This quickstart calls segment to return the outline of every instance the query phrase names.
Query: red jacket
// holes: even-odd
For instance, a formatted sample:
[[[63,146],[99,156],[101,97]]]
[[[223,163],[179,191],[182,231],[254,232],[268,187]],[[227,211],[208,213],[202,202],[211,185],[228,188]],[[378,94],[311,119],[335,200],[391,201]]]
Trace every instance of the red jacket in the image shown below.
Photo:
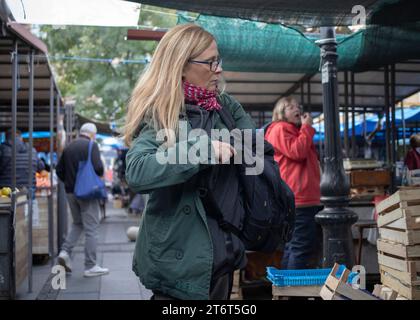
[[[412,149],[408,151],[408,152],[405,159],[405,163],[407,166],[409,170],[413,170],[420,169],[420,156],[418,152],[414,149]]]
[[[310,125],[303,124],[300,129],[293,124],[282,121],[278,121],[269,126],[265,135],[265,139],[272,144],[275,150],[274,158],[279,164],[280,173],[282,178],[289,186],[295,194],[295,201],[297,206],[307,206],[320,204],[320,171],[317,153],[313,142],[313,138],[315,131]]]

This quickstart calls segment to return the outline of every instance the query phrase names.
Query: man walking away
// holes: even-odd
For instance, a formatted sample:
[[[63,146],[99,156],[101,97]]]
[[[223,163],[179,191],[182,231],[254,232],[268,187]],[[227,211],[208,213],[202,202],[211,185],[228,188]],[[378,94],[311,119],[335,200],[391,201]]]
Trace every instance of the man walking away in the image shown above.
[[[100,267],[97,263],[96,256],[99,221],[99,203],[98,199],[79,199],[73,194],[78,167],[80,161],[87,161],[89,145],[90,140],[95,141],[97,131],[96,126],[92,123],[84,123],[80,129],[80,137],[71,143],[65,148],[56,168],[56,174],[64,183],[69,205],[73,219],[73,223],[70,231],[62,247],[58,257],[58,263],[65,267],[66,271],[71,272],[71,266],[70,255],[82,232],[85,231],[85,266],[84,277],[90,277],[99,276],[110,273],[108,269]],[[95,171],[98,176],[103,176],[104,170],[98,146],[94,141],[92,149],[91,160]]]

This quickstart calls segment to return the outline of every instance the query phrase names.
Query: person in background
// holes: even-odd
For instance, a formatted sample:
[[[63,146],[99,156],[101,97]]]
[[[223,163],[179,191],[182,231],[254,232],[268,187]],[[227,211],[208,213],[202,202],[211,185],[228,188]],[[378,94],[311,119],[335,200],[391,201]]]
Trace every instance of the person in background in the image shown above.
[[[15,141],[16,143],[16,187],[20,189],[24,187],[28,189],[30,188],[29,181],[29,144],[24,142],[22,138],[21,131],[17,129]],[[0,145],[0,187],[10,187],[12,183],[12,131],[11,129],[6,132],[6,141]],[[37,152],[34,147],[32,150],[32,161],[31,161],[33,177],[31,186],[33,191],[32,197],[34,200],[36,185],[36,173],[44,170],[43,162],[38,159]]]
[[[315,215],[321,210],[320,201],[320,169],[317,152],[313,140],[315,130],[312,126],[313,120],[309,113],[302,113],[301,107],[293,97],[284,97],[278,101],[273,111],[272,123],[266,130],[265,139],[272,144],[275,150],[274,160],[278,162],[281,176],[293,191],[295,196],[296,210],[295,227],[291,241],[286,244],[285,250],[282,261],[282,267],[286,269],[300,269],[313,268],[319,266],[317,261],[320,251],[320,244],[322,240],[319,236],[322,228],[315,222]]]
[[[85,267],[84,276],[87,277],[101,276],[109,273],[109,269],[98,266],[96,257],[99,222],[99,215],[100,209],[98,199],[88,199],[84,200],[76,198],[73,194],[78,167],[80,161],[86,161],[88,157],[89,145],[89,141],[95,141],[97,130],[95,124],[91,123],[84,123],[80,129],[80,134],[79,138],[71,142],[64,150],[56,168],[56,174],[64,183],[67,197],[73,220],[70,232],[67,236],[58,256],[58,263],[66,268],[67,273],[72,271],[70,255],[80,236],[83,231],[85,232]],[[93,143],[91,158],[92,163],[95,171],[98,176],[103,176],[104,170],[103,164],[101,160],[99,148],[97,144]]]
[[[405,165],[407,166],[408,170],[413,170],[420,169],[420,134],[413,134],[410,138],[410,144],[411,148],[407,153],[406,157],[405,158]]]

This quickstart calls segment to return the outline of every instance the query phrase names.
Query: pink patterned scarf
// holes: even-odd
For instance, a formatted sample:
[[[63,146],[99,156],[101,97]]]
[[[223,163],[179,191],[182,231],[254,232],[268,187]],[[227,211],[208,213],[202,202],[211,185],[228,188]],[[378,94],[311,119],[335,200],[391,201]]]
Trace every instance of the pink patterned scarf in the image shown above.
[[[222,107],[218,102],[216,98],[217,91],[211,91],[201,87],[196,86],[184,80],[183,83],[184,92],[185,100],[197,103],[197,105],[208,111],[215,110],[220,110]]]

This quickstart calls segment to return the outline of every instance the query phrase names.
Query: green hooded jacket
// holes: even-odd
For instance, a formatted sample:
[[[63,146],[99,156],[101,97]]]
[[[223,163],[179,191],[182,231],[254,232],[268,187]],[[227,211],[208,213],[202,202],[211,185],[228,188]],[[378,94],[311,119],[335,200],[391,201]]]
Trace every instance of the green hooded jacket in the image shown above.
[[[149,199],[141,221],[133,259],[133,270],[145,287],[151,290],[157,290],[165,294],[181,299],[209,299],[210,284],[212,273],[213,251],[211,237],[207,223],[206,213],[194,185],[190,179],[200,171],[210,165],[197,163],[173,164],[164,164],[158,159],[163,157],[180,159],[191,151],[196,152],[199,138],[195,136],[189,136],[184,140],[178,136],[177,141],[173,146],[165,149],[160,148],[161,142],[157,140],[157,134],[151,125],[143,122],[139,128],[139,135],[134,139],[131,147],[127,154],[126,179],[131,189],[136,192],[149,193]],[[224,93],[218,97],[219,103],[230,110],[236,123],[236,127],[240,129],[255,129],[255,125],[249,116],[235,99]],[[218,129],[227,128],[216,113],[214,127]],[[188,123],[188,133],[192,129]],[[212,142],[208,139],[209,149]]]

